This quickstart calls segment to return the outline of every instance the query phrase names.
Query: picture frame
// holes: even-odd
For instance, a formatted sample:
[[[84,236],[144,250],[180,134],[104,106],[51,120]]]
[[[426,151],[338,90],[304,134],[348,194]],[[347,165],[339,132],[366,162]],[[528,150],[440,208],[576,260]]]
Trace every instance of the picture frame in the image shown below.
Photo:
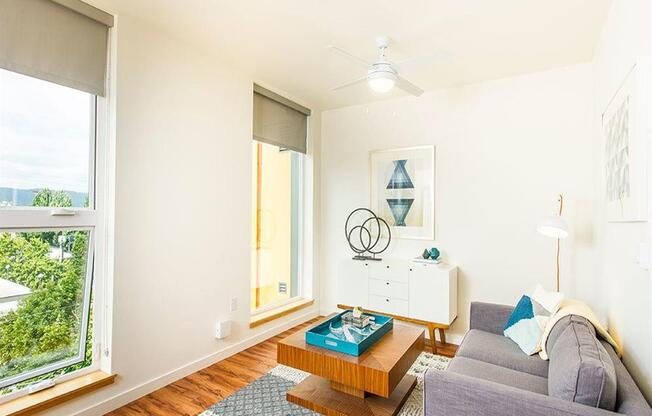
[[[602,115],[603,151],[603,164],[604,180],[603,193],[606,218],[608,222],[647,222],[647,148],[644,130],[640,127],[639,122],[642,118],[639,112],[638,99],[636,95],[638,79],[637,66],[634,65],[608,103]]]
[[[417,146],[385,150],[378,150],[370,152],[370,209],[391,226],[392,237],[404,239],[435,240],[435,145],[430,145]]]

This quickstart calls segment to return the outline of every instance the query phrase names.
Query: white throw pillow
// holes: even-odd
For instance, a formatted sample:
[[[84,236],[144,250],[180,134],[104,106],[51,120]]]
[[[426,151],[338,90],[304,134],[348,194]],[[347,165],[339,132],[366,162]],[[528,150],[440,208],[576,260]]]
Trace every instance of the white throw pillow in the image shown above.
[[[538,284],[535,289],[531,296],[531,298],[537,302],[542,306],[552,315],[558,310],[561,303],[564,298],[563,293],[554,291],[548,291],[540,284]]]

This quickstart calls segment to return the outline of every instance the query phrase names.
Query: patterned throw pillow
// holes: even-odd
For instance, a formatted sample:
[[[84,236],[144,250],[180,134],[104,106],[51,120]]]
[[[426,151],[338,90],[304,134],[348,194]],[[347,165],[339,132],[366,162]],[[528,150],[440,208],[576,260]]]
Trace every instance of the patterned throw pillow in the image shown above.
[[[563,297],[561,293],[545,291],[539,284],[535,290],[532,296],[523,295],[510,317],[504,328],[504,335],[514,341],[520,348],[524,352],[529,355],[534,354],[541,350],[541,340],[548,320],[552,314],[556,312]]]

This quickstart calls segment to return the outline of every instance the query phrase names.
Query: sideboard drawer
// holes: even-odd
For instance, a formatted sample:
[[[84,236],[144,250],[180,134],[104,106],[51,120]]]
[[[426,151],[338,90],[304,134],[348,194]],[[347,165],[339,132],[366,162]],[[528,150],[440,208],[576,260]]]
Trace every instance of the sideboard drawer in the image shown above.
[[[408,284],[389,280],[369,279],[369,293],[372,295],[377,295],[377,296],[394,298],[406,300],[406,302],[409,298],[409,293]]]
[[[380,261],[369,261],[369,277],[372,279],[385,280],[389,280],[397,282],[407,283],[409,279],[408,272],[408,264],[406,261],[396,260],[384,260]]]
[[[405,300],[393,298],[374,295],[369,295],[369,299],[370,309],[383,313],[383,312],[395,315],[404,316],[408,316],[408,302]]]

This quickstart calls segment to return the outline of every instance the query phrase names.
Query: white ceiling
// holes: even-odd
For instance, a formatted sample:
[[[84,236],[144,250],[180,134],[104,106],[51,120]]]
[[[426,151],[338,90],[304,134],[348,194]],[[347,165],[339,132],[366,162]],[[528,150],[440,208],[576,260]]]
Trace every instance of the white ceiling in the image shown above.
[[[366,102],[387,97],[372,94],[365,85],[338,92],[331,91],[333,87],[365,75],[363,69],[326,50],[327,45],[336,45],[372,61],[376,56],[374,37],[384,33],[391,38],[390,58],[400,60],[427,55],[439,50],[451,51],[455,56],[449,61],[401,74],[426,90],[498,78],[591,60],[611,0],[284,0],[100,0],[93,3],[105,3],[127,13],[141,17],[189,41],[201,43],[250,74],[260,83],[283,90],[322,110]]]

